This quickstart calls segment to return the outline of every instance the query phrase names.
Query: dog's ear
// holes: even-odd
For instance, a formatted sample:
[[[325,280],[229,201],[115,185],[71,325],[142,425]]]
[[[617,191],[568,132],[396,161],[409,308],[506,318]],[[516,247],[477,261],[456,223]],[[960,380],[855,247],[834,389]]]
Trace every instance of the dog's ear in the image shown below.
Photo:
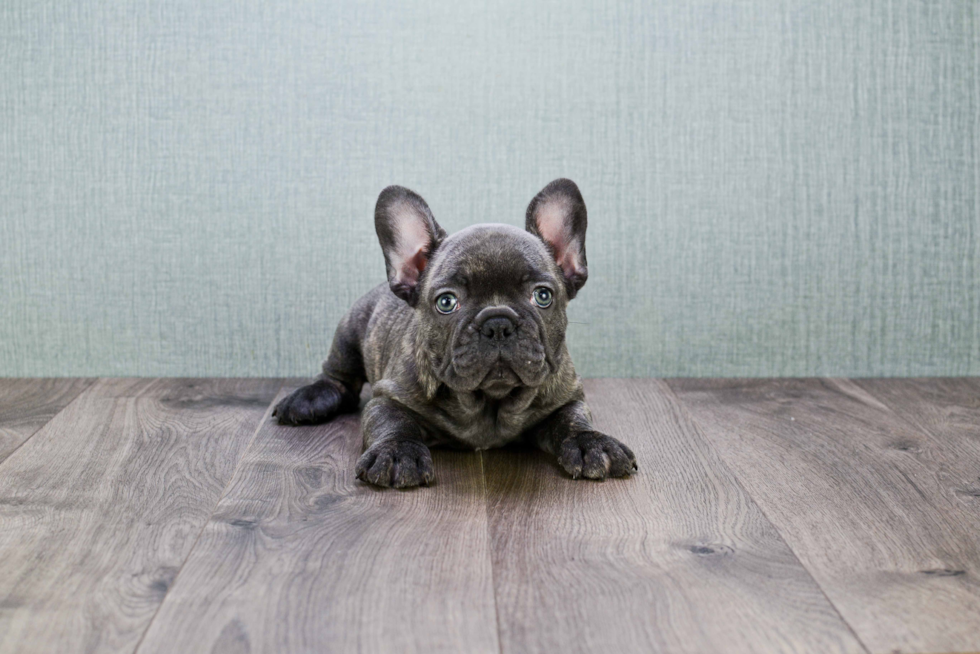
[[[545,186],[530,202],[526,215],[526,230],[542,239],[548,247],[562,271],[569,298],[574,298],[579,289],[585,284],[588,274],[585,245],[587,222],[587,210],[581,194],[575,183],[567,179],[558,179]]]
[[[446,236],[446,232],[437,224],[426,202],[411,190],[398,186],[389,186],[382,191],[377,202],[375,212],[375,227],[384,254],[390,289],[398,296],[413,306],[417,303],[420,278],[436,248]]]

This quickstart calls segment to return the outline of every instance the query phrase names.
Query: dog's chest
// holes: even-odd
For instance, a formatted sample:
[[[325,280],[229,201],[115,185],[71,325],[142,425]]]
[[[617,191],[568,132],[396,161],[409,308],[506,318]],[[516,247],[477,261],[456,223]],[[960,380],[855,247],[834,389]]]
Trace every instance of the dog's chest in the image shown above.
[[[479,415],[470,420],[456,422],[452,425],[449,435],[476,450],[482,450],[502,446],[519,438],[524,429],[524,421],[515,416],[498,413],[494,416],[486,415]]]
[[[497,402],[470,396],[464,396],[442,406],[433,421],[438,429],[433,435],[435,441],[448,437],[456,445],[481,450],[503,446],[520,438],[523,432],[540,419],[540,412],[529,407],[527,402],[516,400]]]

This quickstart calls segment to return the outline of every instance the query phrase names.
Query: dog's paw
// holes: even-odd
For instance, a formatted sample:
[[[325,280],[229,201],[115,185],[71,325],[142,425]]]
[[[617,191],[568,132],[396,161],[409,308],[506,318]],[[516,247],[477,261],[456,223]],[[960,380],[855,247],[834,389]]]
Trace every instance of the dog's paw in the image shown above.
[[[610,477],[627,477],[637,470],[636,456],[626,445],[611,437],[596,431],[590,431],[572,434],[562,442],[557,453],[559,465],[575,479],[584,478],[600,480]]]
[[[435,479],[434,475],[431,454],[426,446],[417,441],[392,439],[376,443],[362,454],[355,467],[356,476],[363,481],[383,487],[407,488],[422,485],[428,485]]]
[[[328,421],[345,409],[346,399],[342,390],[337,384],[323,379],[300,388],[281,400],[274,409],[272,415],[278,419],[279,424],[288,425],[316,424]]]

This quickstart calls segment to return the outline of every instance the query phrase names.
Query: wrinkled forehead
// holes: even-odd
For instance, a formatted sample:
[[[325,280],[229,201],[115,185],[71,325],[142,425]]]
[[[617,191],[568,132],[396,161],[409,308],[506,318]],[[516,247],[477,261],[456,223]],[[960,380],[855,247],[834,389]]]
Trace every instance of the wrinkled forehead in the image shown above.
[[[538,279],[553,274],[552,258],[541,240],[522,229],[508,225],[485,224],[469,227],[448,237],[440,246],[431,264],[431,269],[427,276],[431,286],[442,284],[465,282],[470,285],[487,285],[512,284],[523,279]]]

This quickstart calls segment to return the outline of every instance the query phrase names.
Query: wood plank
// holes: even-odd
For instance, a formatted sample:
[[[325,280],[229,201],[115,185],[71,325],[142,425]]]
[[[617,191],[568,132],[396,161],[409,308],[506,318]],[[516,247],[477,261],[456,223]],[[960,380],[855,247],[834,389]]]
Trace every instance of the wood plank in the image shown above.
[[[0,463],[4,460],[84,390],[93,383],[95,379],[68,378],[22,379],[12,378],[0,378]]]
[[[138,652],[390,652],[494,652],[498,650],[486,525],[485,493],[480,455],[476,453],[433,451],[437,482],[432,487],[403,491],[376,489],[354,479],[354,465],[360,451],[359,415],[347,415],[316,427],[283,427],[269,420],[263,425],[146,636]]]
[[[886,405],[895,413],[931,437],[933,446],[941,448],[952,467],[946,466],[936,472],[941,476],[935,480],[945,491],[945,496],[963,506],[980,510],[980,409],[980,378],[920,378],[916,379],[859,379],[853,381]],[[928,453],[912,452],[917,457],[928,457]]]
[[[641,469],[634,478],[601,482],[572,481],[546,456],[528,451],[493,451],[486,453],[490,527],[502,652],[860,652],[864,649],[818,587],[660,380],[631,380],[587,380],[585,389],[598,427],[627,443],[635,452]]]
[[[945,479],[948,470],[980,469],[980,460],[967,458],[903,420],[859,386],[847,380],[672,380],[668,382],[704,429],[706,435],[870,650],[878,652],[943,652],[980,650],[980,516],[973,501],[956,496]]]
[[[233,473],[236,464],[282,382],[277,380],[100,380],[64,409],[0,466],[0,635],[0,652],[106,652],[133,651]]]

